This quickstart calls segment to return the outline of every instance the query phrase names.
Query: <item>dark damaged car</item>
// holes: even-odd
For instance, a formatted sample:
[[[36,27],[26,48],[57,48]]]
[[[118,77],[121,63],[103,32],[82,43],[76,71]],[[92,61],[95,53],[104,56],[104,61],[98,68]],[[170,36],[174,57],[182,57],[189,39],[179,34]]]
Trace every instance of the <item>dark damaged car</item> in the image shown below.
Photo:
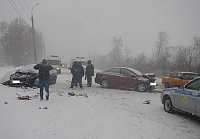
[[[10,71],[2,78],[1,83],[4,85],[6,85],[14,87],[38,87],[39,81],[39,71],[34,69],[35,64],[31,64],[26,66],[25,65],[22,69],[15,71]],[[50,84],[55,84],[57,79],[57,71],[53,69],[53,70],[50,71]]]
[[[101,72],[97,72],[96,74],[95,83],[99,84],[103,87],[101,88],[106,88],[113,87],[118,88],[133,89],[138,91],[141,92],[149,91],[149,92],[153,91],[156,85],[155,80],[155,73],[149,73],[143,74],[135,69],[131,68],[123,67],[114,67],[112,68]]]

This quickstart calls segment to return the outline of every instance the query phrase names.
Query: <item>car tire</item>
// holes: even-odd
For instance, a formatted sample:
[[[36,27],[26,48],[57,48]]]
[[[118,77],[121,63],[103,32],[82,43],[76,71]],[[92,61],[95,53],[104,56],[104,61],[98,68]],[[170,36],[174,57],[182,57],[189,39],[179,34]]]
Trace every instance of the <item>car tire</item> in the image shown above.
[[[147,89],[147,85],[143,83],[139,83],[137,86],[137,90],[140,92],[145,92]]]
[[[102,88],[109,88],[109,81],[107,80],[102,80],[101,84]]]
[[[164,104],[163,102],[164,110],[169,113],[173,113],[173,105],[171,100],[170,97],[169,98],[168,96],[164,98]]]
[[[165,88],[169,88],[169,86],[170,88],[169,83],[165,83]]]

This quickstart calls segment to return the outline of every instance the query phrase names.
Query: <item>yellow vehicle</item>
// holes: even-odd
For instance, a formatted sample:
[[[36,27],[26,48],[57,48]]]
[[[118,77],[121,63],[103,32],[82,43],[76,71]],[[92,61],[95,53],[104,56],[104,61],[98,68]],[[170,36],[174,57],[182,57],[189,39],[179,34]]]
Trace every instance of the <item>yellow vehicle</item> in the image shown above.
[[[62,66],[61,62],[61,58],[59,56],[55,56],[51,55],[52,56],[47,57],[48,64],[50,64],[57,72],[59,75],[61,72],[61,66]]]
[[[181,84],[185,84],[194,79],[195,78],[200,76],[198,73],[192,72],[180,72],[174,71],[176,72],[172,72],[168,74],[168,77],[163,77],[162,80],[162,84],[166,87],[164,88],[177,87]]]

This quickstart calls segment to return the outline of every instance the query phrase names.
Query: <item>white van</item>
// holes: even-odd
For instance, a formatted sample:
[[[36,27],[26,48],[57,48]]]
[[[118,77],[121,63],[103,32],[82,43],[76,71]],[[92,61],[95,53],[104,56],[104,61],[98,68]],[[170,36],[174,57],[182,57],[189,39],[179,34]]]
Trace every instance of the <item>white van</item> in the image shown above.
[[[87,66],[87,61],[88,60],[84,59],[84,57],[77,57],[73,59],[70,61],[70,64],[68,68],[69,69],[71,70],[72,67],[74,62],[77,61],[75,62],[80,62],[82,65],[84,69],[85,70]]]

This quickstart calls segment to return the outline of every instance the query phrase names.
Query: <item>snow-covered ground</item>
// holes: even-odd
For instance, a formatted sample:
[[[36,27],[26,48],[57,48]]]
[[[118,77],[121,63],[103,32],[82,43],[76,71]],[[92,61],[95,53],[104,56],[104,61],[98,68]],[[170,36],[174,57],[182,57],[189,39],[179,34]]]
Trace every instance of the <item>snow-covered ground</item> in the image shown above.
[[[164,111],[160,99],[160,93],[141,93],[134,91],[115,89],[104,89],[100,87],[100,85],[93,83],[93,88],[86,88],[86,80],[83,80],[84,88],[82,89],[78,88],[70,89],[71,73],[66,69],[62,69],[62,74],[58,75],[57,84],[50,86],[50,101],[40,101],[39,98],[28,100],[18,100],[16,93],[23,95],[33,96],[39,94],[39,89],[34,89],[30,88],[26,89],[17,88],[0,85],[0,138],[3,139],[200,139],[200,122],[196,119],[192,119],[187,116],[176,113],[174,114],[169,114]],[[0,80],[6,72],[15,68],[10,67],[0,68]],[[69,96],[68,92],[73,92],[78,96]],[[143,104],[145,100],[150,100],[150,104]],[[84,97],[85,93],[89,97]]]

